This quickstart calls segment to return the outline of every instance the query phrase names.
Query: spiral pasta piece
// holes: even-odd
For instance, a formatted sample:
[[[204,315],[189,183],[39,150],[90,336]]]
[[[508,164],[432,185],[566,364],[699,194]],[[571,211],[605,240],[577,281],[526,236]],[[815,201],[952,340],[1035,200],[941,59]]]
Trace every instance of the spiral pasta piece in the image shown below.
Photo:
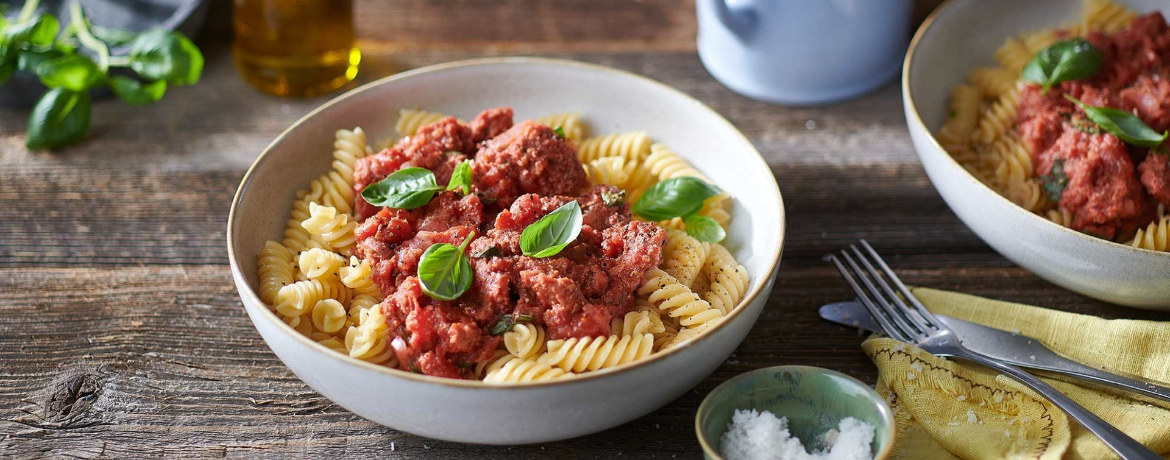
[[[326,299],[334,299],[347,304],[352,296],[352,291],[337,280],[304,280],[283,287],[279,290],[275,299],[276,305],[275,310],[282,315],[289,317],[301,316],[305,314],[320,301]]]
[[[324,299],[316,303],[311,312],[312,321],[315,329],[331,335],[341,330],[346,324],[348,316],[346,310],[340,302],[334,299]]]
[[[505,347],[509,353],[518,358],[530,358],[539,355],[544,351],[545,343],[545,331],[542,326],[529,323],[515,324],[512,329],[504,334],[503,340]]]
[[[338,271],[343,284],[352,289],[359,294],[365,295],[380,299],[382,296],[379,286],[375,285],[371,276],[371,268],[368,260],[360,260],[355,256],[351,256],[349,265],[340,267]]]
[[[293,260],[294,256],[293,252],[280,243],[273,241],[267,241],[264,248],[259,252],[257,264],[259,279],[259,296],[265,303],[270,305],[274,303],[277,294],[282,287],[294,283],[295,276]]]
[[[310,336],[314,331],[311,319],[308,315],[302,316],[287,316],[281,315],[281,320],[290,326],[299,333],[306,336]]]
[[[577,372],[594,371],[636,361],[650,355],[653,351],[653,336],[649,334],[636,335],[574,338],[549,341],[547,345],[548,351],[537,358],[538,362],[558,367],[565,371]]]
[[[514,358],[515,356],[505,349],[497,349],[493,352],[493,356],[487,360],[476,363],[475,367],[473,369],[473,375],[478,379],[483,379],[487,370],[499,361],[506,359]],[[502,362],[499,366],[503,366]]]
[[[318,248],[312,248],[300,253],[297,264],[302,274],[309,279],[327,280],[337,278],[339,269],[345,265],[345,258],[334,252]]]
[[[393,349],[390,345],[390,341],[387,330],[386,319],[379,308],[369,308],[365,320],[358,326],[348,328],[345,337],[345,344],[350,357],[377,364],[389,363],[395,361]]]
[[[415,109],[402,109],[399,113],[399,117],[396,123],[395,128],[400,137],[411,136],[418,132],[421,127],[448,117],[448,115],[435,112],[431,112]]]
[[[712,307],[710,303],[702,299],[674,277],[659,269],[655,268],[646,272],[643,283],[638,290],[638,295],[645,297],[662,311],[667,312],[670,316],[678,318],[681,325],[687,327],[696,327],[709,323],[714,323],[720,321],[723,315],[719,310]]]
[[[982,94],[982,97],[990,99],[997,99],[1001,97],[1005,94],[1015,89],[1018,83],[1018,75],[1002,68],[997,68],[985,67],[983,68],[978,68],[971,72],[969,79],[974,87],[978,88]]]
[[[1089,30],[1095,30],[1112,33],[1124,28],[1139,15],[1134,11],[1129,9],[1124,6],[1108,0],[1085,0],[1083,18]]]
[[[379,307],[380,300],[376,297],[364,294],[358,294],[350,301],[347,313],[349,317],[349,321],[354,325],[360,326],[365,323],[371,309]]]
[[[1170,216],[1163,216],[1161,219],[1148,225],[1146,228],[1138,230],[1134,238],[1127,244],[1133,247],[1157,251],[1170,251]]]
[[[577,113],[560,113],[545,116],[535,119],[534,121],[553,128],[561,127],[565,135],[565,137],[575,143],[579,143],[584,139],[585,131],[585,127]]]
[[[317,241],[326,248],[345,254],[357,243],[353,233],[357,226],[356,222],[350,221],[347,214],[341,213],[334,207],[318,205],[314,202],[309,202],[309,217],[301,222],[302,227]]]
[[[354,169],[358,160],[373,153],[368,145],[365,132],[359,126],[351,130],[336,130],[333,155],[334,159],[332,165],[334,170],[343,180],[345,184],[352,191]]]
[[[513,383],[558,380],[577,376],[560,368],[539,362],[534,359],[527,359],[517,358],[509,354],[491,363],[487,368],[483,381],[487,383]]]
[[[595,185],[606,184],[618,187],[622,189],[628,180],[633,169],[634,163],[628,163],[624,158],[617,156],[604,157],[593,160],[584,165],[587,177],[590,183]]]
[[[617,156],[621,157],[628,162],[639,163],[650,154],[651,140],[645,132],[629,132],[588,138],[580,143],[578,149],[578,158],[583,164],[599,158]]]
[[[706,177],[670,148],[660,143],[655,143],[651,145],[649,154],[645,159],[643,163],[660,181],[680,177],[695,177],[708,181]]]
[[[665,332],[666,328],[659,314],[655,311],[645,310],[628,312],[624,317],[614,318],[611,322],[611,334],[617,336],[639,336],[643,334],[659,334]]]
[[[672,276],[680,283],[688,287],[692,284],[702,268],[711,246],[709,243],[701,242],[688,234],[684,231],[675,229],[667,229],[667,241],[663,250],[664,260],[662,266],[663,270]]]
[[[700,277],[708,279],[709,285],[707,290],[703,291],[702,298],[710,303],[712,307],[718,310],[725,316],[738,305],[746,293],[750,282],[750,278],[745,267],[739,264],[724,246],[716,244],[711,246],[711,255],[705,263]]]

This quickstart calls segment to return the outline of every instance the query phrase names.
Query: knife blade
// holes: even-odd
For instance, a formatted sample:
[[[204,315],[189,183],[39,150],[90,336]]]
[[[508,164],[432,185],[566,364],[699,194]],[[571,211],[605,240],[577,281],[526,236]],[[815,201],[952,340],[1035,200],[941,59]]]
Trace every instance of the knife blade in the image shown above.
[[[1149,381],[1139,376],[1116,374],[1082,364],[1059,355],[1034,338],[943,315],[935,315],[950,328],[967,348],[983,355],[1017,366],[1045,372],[1055,377],[1066,376],[1079,380],[1139,394],[1157,401],[1162,405],[1170,402],[1170,389],[1167,385]],[[819,313],[822,318],[835,323],[874,332],[882,332],[880,325],[875,321],[864,305],[856,301],[829,303],[820,308]]]

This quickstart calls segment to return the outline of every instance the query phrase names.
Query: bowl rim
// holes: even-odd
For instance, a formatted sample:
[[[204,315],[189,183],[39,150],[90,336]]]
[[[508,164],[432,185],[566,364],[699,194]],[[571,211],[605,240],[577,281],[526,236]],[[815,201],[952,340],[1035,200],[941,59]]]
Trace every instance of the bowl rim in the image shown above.
[[[714,448],[708,440],[703,430],[702,416],[711,410],[712,396],[720,391],[732,386],[739,382],[757,374],[773,373],[782,370],[790,370],[811,373],[826,374],[841,378],[852,383],[863,390],[878,407],[878,411],[887,429],[886,441],[881,451],[874,453],[873,460],[885,459],[892,451],[896,440],[896,427],[892,409],[889,404],[875,389],[855,378],[838,371],[814,366],[800,365],[782,365],[761,368],[739,374],[727,380],[715,388],[705,396],[696,413],[694,420],[695,431],[702,450],[707,454],[713,456],[711,460],[724,460],[718,449]]]
[[[974,183],[985,192],[995,196],[999,200],[1010,205],[1014,212],[1025,214],[1040,222],[1078,238],[1083,242],[1099,245],[1104,248],[1124,249],[1136,255],[1170,258],[1170,252],[1145,249],[1090,236],[1055,223],[1040,215],[1027,210],[1008,199],[977,178],[958,163],[951,154],[944,149],[934,133],[927,128],[917,109],[917,104],[910,89],[911,71],[919,44],[935,25],[936,20],[949,13],[960,3],[973,0],[946,0],[932,12],[931,12],[919,27],[910,42],[904,59],[901,80],[904,106],[910,130],[917,128],[926,133],[935,153],[945,157],[949,166],[962,172],[965,179]],[[915,149],[921,154],[922,149]]]
[[[751,141],[737,128],[719,113],[702,102],[676,88],[633,72],[600,65],[563,59],[535,57],[489,57],[454,61],[426,66],[387,76],[367,83],[331,99],[310,111],[284,130],[268,144],[244,174],[233,198],[227,223],[226,238],[230,269],[246,311],[248,300],[258,305],[267,305],[260,298],[241,270],[234,247],[233,229],[240,218],[237,214],[245,190],[253,180],[258,166],[268,158],[287,136],[320,113],[361,93],[395,81],[433,72],[466,67],[524,64],[564,66],[615,74],[623,78],[634,78],[658,87],[682,98],[713,117],[726,128],[741,138],[750,151],[757,167],[770,172],[770,167]],[[749,291],[724,319],[707,331],[679,346],[653,354],[642,360],[584,374],[572,379],[502,384],[491,384],[476,380],[453,379],[413,373],[364,361],[333,351],[298,332],[282,320],[269,308],[262,308],[261,318],[317,352],[349,364],[398,378],[419,382],[453,387],[486,390],[521,390],[539,387],[567,386],[625,373],[664,359],[705,342],[732,321],[744,314],[744,306],[753,302],[763,293],[771,276],[778,271],[784,247],[787,221],[783,198],[774,176],[771,189],[759,193],[773,193],[780,205],[777,249],[766,264],[767,269],[758,271],[761,282]],[[248,286],[246,290],[239,289],[240,285]]]

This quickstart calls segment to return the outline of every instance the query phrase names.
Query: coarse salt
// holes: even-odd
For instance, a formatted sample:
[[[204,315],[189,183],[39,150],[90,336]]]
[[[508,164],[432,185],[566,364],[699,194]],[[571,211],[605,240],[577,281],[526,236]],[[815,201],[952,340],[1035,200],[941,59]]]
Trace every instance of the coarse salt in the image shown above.
[[[846,417],[840,421],[837,428],[831,429],[820,436],[821,444],[828,446],[826,450],[816,450],[810,453],[798,439],[790,435],[787,417],[777,417],[769,411],[743,410],[737,409],[720,441],[720,453],[726,460],[872,460],[871,446],[876,431],[872,425],[851,417]]]

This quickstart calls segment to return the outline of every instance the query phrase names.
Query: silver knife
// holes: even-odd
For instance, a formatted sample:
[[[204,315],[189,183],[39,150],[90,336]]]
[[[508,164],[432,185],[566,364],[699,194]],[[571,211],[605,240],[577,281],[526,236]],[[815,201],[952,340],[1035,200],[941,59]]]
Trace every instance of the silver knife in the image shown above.
[[[935,315],[954,331],[964,345],[971,350],[1016,366],[1042,371],[1055,377],[1065,376],[1092,383],[1139,394],[1163,403],[1170,403],[1170,389],[1164,384],[1159,384],[1145,380],[1138,376],[1122,376],[1084,365],[1061,356],[1033,338],[942,315]],[[822,318],[835,323],[874,332],[882,332],[881,328],[862,304],[856,301],[829,303],[820,308],[819,313]]]

